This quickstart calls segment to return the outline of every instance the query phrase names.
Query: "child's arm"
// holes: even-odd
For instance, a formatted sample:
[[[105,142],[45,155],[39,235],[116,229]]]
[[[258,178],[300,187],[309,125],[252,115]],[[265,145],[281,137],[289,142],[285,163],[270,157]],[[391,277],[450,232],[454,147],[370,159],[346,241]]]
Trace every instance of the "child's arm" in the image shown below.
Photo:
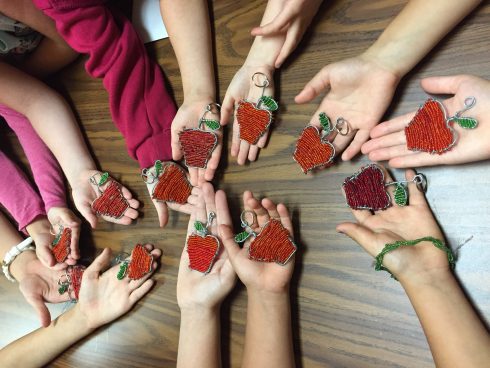
[[[458,76],[436,77],[425,78],[421,82],[422,86],[427,93],[455,95],[443,102],[449,116],[453,116],[458,111],[464,108],[465,100],[469,97],[475,97],[476,101],[474,106],[462,115],[477,118],[478,124],[475,129],[463,129],[457,123],[451,124],[458,136],[455,146],[448,151],[440,155],[423,152],[408,151],[404,129],[413,117],[415,112],[403,115],[382,123],[375,127],[371,132],[372,139],[364,144],[362,148],[363,153],[369,154],[369,158],[374,161],[389,160],[389,165],[396,168],[456,164],[485,160],[490,158],[490,148],[488,143],[490,139],[490,82],[481,78],[465,75]]]
[[[363,143],[367,141],[371,130],[380,120],[391,102],[395,90],[401,78],[409,71],[459,22],[481,2],[481,0],[460,1],[456,0],[436,0],[432,1],[418,0],[411,0],[371,47],[359,56],[325,66],[303,89],[295,98],[296,103],[310,102],[322,92],[329,90],[309,123],[319,126],[318,119],[319,112],[325,112],[334,122],[341,116],[349,122],[350,132],[345,136],[337,135],[333,142],[337,152],[344,152],[341,159],[349,160],[359,152]]]
[[[198,128],[199,120],[208,104],[216,101],[216,83],[214,71],[214,65],[208,4],[207,0],[194,0],[184,1],[160,0],[161,13],[178,61],[181,76],[184,95],[184,100],[172,123],[172,155],[174,160],[180,160],[183,155],[179,141],[179,133],[183,130],[189,128]],[[189,168],[190,180],[193,186],[201,185],[203,181],[211,181],[219,163],[222,145],[222,129],[216,131],[218,138],[218,143],[205,169]]]
[[[403,286],[413,305],[427,337],[437,367],[484,367],[490,360],[490,336],[461,289],[450,269],[446,252],[435,247],[432,242],[425,241],[413,246],[407,246],[396,249],[386,254],[383,260],[383,266],[390,270]],[[415,183],[409,183],[409,205],[402,207],[395,206],[372,214],[368,210],[352,211],[358,223],[342,223],[337,226],[337,231],[346,234],[359,244],[373,257],[379,254],[386,244],[398,241],[413,240],[429,236],[444,241],[443,236],[422,193],[417,190]],[[406,179],[411,181],[416,174],[411,170],[406,172]],[[389,175],[385,175],[386,182],[392,181]]]
[[[0,103],[5,105],[22,114],[30,121],[36,131],[52,152],[60,164],[70,184],[75,204],[80,213],[89,221],[92,227],[96,226],[97,219],[91,207],[92,201],[96,198],[98,193],[89,183],[89,178],[98,172],[94,162],[89,153],[70,107],[60,95],[40,81],[21,71],[7,64],[0,62],[0,83],[3,87],[5,92],[0,94]],[[106,219],[116,223],[129,224],[139,214],[133,208],[138,208],[138,203],[131,195],[129,191],[123,190],[124,194],[131,206],[121,219]]]
[[[213,368],[221,366],[220,317],[220,307],[222,302],[234,286],[236,279],[236,275],[226,252],[222,246],[209,273],[204,275],[200,272],[189,268],[190,264],[187,246],[183,250],[179,268],[177,287],[177,298],[181,313],[181,318],[177,367],[181,368],[192,367]],[[196,233],[195,226],[195,220],[205,224],[210,213],[217,215],[208,228],[209,234],[218,237],[218,226],[222,224],[231,226],[232,222],[230,217],[225,193],[221,190],[215,194],[211,183],[203,183],[202,189],[194,188],[197,198],[188,226],[188,237]]]
[[[244,353],[242,367],[266,368],[271,367],[295,367],[292,337],[289,286],[294,267],[294,257],[285,265],[250,260],[248,256],[250,240],[241,249],[235,241],[231,226],[222,225],[219,229],[231,262],[238,276],[247,288],[248,298],[247,320]],[[252,226],[253,231],[259,232],[261,227],[272,218],[279,219],[292,238],[292,225],[287,208],[282,204],[276,205],[269,199],[265,198],[261,202],[254,198],[252,192],[246,191],[243,197],[245,210],[254,211],[257,217],[258,225]]]
[[[111,254],[110,249],[106,248],[85,271],[82,280],[78,303],[70,310],[51,323],[49,327],[37,330],[10,344],[0,351],[0,359],[4,367],[39,367],[47,364],[72,345],[98,328],[118,318],[128,312],[133,306],[138,301],[149,291],[153,284],[150,273],[141,279],[132,281],[128,279],[118,280],[119,264],[104,272],[111,263]],[[162,253],[159,249],[153,249],[152,254],[156,260]],[[33,345],[43,347],[38,349],[33,349]],[[157,265],[156,261],[153,265],[153,271]],[[146,245],[148,250],[154,247]]]

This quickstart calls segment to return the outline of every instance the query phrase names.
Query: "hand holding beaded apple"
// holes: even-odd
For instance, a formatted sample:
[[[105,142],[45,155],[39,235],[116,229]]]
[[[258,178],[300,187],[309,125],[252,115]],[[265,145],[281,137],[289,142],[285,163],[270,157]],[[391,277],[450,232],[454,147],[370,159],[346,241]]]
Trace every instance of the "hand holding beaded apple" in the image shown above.
[[[469,76],[461,75],[457,76],[424,78],[421,82],[422,86],[426,92],[437,94],[454,94],[454,96],[442,102],[426,102],[419,111],[394,118],[382,123],[372,130],[371,135],[372,139],[363,145],[362,152],[368,154],[371,160],[389,160],[389,165],[393,167],[417,167],[446,164],[458,164],[482,160],[490,158],[490,151],[487,144],[490,139],[490,125],[487,118],[490,113],[490,82],[480,78]],[[418,126],[430,112],[433,117],[430,121],[438,125],[437,134],[432,133],[432,128],[428,131],[424,131],[427,142],[419,137]]]

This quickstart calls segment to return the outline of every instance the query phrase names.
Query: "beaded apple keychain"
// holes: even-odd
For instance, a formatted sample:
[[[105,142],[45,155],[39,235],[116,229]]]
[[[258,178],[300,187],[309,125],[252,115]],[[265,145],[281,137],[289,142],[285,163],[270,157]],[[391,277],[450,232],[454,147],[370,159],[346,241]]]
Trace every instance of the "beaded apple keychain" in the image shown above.
[[[213,112],[213,106],[219,111],[220,105],[216,103],[211,103],[207,105],[202,117],[199,120],[198,128],[188,129],[183,130],[179,135],[179,142],[184,155],[185,165],[189,168],[193,167],[198,168],[206,168],[209,160],[216,147],[218,141],[218,137],[216,133],[221,127],[219,121],[205,118],[206,114]],[[205,130],[206,128],[210,129],[209,131]]]
[[[59,294],[61,295],[68,292],[69,297],[72,302],[76,302],[79,297],[79,293],[82,281],[83,274],[85,270],[85,266],[76,265],[78,266],[70,266],[66,269],[64,274],[59,277],[58,284],[59,288],[58,289]]]
[[[441,154],[449,150],[455,145],[457,138],[457,132],[452,128],[452,124],[457,123],[461,128],[468,129],[472,129],[476,128],[478,124],[477,120],[471,117],[461,117],[462,114],[473,107],[476,103],[476,97],[467,97],[464,102],[465,107],[450,118],[446,117],[446,110],[440,101],[433,99],[428,99],[420,108],[414,117],[405,128],[405,133],[408,150],[419,151]]]
[[[341,135],[345,136],[349,133],[350,129],[349,123],[342,117],[338,118],[334,127],[329,117],[323,111],[319,115],[319,121],[322,128],[321,132],[316,126],[310,125],[306,126],[299,137],[296,146],[293,156],[294,160],[301,166],[302,171],[306,174],[310,171],[320,167],[328,167],[332,165],[335,154],[335,148],[328,138],[334,130]]]
[[[168,162],[162,163],[159,159],[151,169],[143,169],[141,174],[144,182],[149,185],[155,184],[152,191],[152,199],[165,202],[173,202],[181,204],[185,204],[192,191],[192,186],[187,178],[186,172],[178,165],[172,162]]]
[[[242,212],[240,217],[241,221],[241,226],[245,230],[235,236],[236,243],[243,243],[251,236],[255,237],[250,244],[249,251],[249,259],[264,262],[275,262],[281,265],[286,265],[291,258],[295,253],[297,249],[296,245],[289,236],[289,231],[284,228],[280,220],[272,218],[263,226],[258,234],[250,227],[256,222],[256,217],[255,212],[247,210]],[[246,219],[247,214],[252,214],[252,221],[250,224]]]
[[[266,133],[272,121],[272,112],[278,110],[278,103],[270,96],[264,96],[265,90],[269,85],[270,83],[266,75],[260,72],[255,72],[252,77],[252,81],[256,87],[262,88],[262,92],[260,97],[256,103],[245,100],[241,100],[238,104],[236,115],[236,117],[239,127],[239,138],[244,140],[252,145],[256,144],[260,137]],[[259,77],[261,76],[265,79],[262,83],[258,83]]]
[[[200,272],[206,274],[210,272],[220,249],[220,240],[215,236],[210,234],[209,228],[211,227],[212,223],[216,216],[215,212],[209,212],[208,219],[206,225],[199,221],[195,221],[194,224],[195,232],[188,237],[186,243],[186,247],[189,257],[189,268]]]
[[[128,202],[124,196],[121,190],[120,184],[112,179],[106,171],[103,174],[97,173],[90,178],[90,183],[96,186],[100,194],[100,196],[93,201],[91,207],[97,215],[108,216],[117,219],[122,218],[127,209],[130,207]],[[106,184],[108,184],[104,190],[100,189]]]
[[[70,228],[65,228],[61,225],[59,225],[59,230],[58,234],[51,234],[56,236],[52,243],[53,248],[51,250],[54,256],[57,263],[61,263],[64,262],[70,253],[71,249],[70,247],[71,243],[71,238],[72,232]]]
[[[129,279],[134,280],[140,279],[152,271],[153,259],[152,255],[145,247],[138,243],[134,248],[131,255],[131,259],[126,259],[121,263],[119,271],[117,275],[117,280],[122,280],[127,275]]]
[[[348,206],[353,209],[358,210],[365,209],[375,211],[384,210],[392,206],[390,194],[386,190],[387,186],[395,185],[394,197],[395,203],[399,206],[405,206],[408,201],[407,181],[396,181],[385,183],[383,170],[377,164],[371,164],[361,168],[358,172],[353,175],[346,178],[342,186],[345,194]],[[424,174],[418,173],[412,180],[416,185],[418,190],[425,192],[427,188],[427,181]]]

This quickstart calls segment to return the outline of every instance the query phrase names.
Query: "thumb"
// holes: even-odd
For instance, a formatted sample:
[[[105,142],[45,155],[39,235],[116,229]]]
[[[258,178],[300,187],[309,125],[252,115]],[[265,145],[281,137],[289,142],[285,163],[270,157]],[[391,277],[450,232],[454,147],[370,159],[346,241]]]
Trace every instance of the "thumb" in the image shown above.
[[[165,227],[168,222],[168,207],[166,203],[164,202],[159,202],[155,200],[154,199],[154,204],[157,211],[159,222],[160,227]]]
[[[425,78],[421,80],[421,85],[424,90],[429,93],[436,94],[456,94],[460,84],[467,77],[462,75],[457,75],[455,76],[447,76],[431,77]]]
[[[235,260],[239,253],[241,249],[237,243],[236,243],[234,238],[234,234],[230,226],[222,224],[219,228],[220,237],[222,241],[231,263],[235,267]]]
[[[39,259],[43,264],[44,266],[49,267],[53,267],[56,263],[55,259],[52,252],[49,247],[45,244],[36,244],[36,254]]]
[[[81,203],[83,204],[76,204],[76,206],[78,210],[84,218],[88,221],[91,226],[91,227],[95,229],[97,224],[97,218],[94,213],[90,204],[86,203]]]
[[[25,295],[25,298],[28,303],[33,307],[38,315],[39,318],[43,327],[47,327],[50,325],[51,321],[51,316],[49,311],[45,304],[41,294],[28,294],[30,295]]]
[[[92,263],[86,270],[83,277],[86,277],[92,279],[96,279],[99,277],[100,273],[104,271],[110,265],[111,261],[111,252],[110,248],[105,248],[99,256],[95,258],[95,259]]]
[[[375,237],[373,231],[361,225],[354,223],[347,222],[337,225],[336,229],[337,231],[346,235],[363,247],[367,252],[373,256],[376,256],[378,252],[376,248]]]

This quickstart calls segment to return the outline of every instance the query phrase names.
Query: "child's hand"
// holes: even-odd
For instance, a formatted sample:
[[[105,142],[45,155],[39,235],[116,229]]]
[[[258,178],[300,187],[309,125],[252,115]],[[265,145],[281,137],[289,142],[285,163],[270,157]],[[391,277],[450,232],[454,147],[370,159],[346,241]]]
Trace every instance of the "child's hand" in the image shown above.
[[[453,115],[459,110],[463,109],[465,99],[472,96],[476,98],[476,105],[462,115],[474,117],[478,120],[478,126],[474,129],[463,129],[457,124],[452,125],[459,136],[454,147],[441,155],[410,151],[406,145],[406,138],[404,130],[415,114],[414,112],[401,116],[380,124],[371,131],[372,140],[364,144],[362,148],[363,153],[368,154],[371,160],[376,161],[389,160],[389,165],[396,168],[417,167],[446,164],[458,164],[482,160],[490,158],[490,147],[488,143],[490,139],[490,81],[471,76],[461,75],[457,76],[424,78],[421,82],[423,88],[427,93],[442,94],[455,94],[443,102],[448,112],[448,117]]]
[[[72,188],[72,194],[75,206],[82,215],[90,224],[92,228],[95,228],[97,223],[97,217],[91,206],[94,200],[101,195],[98,187],[90,182],[90,178],[95,175],[100,178],[103,173],[95,170],[88,170],[80,173],[78,181]],[[133,198],[131,192],[125,187],[121,185],[122,194],[127,201],[129,206],[121,218],[117,219],[107,216],[100,216],[106,221],[118,224],[127,225],[131,224],[133,220],[139,216],[137,209],[139,206],[139,201]],[[109,180],[99,189],[104,190],[111,180]]]
[[[83,275],[78,302],[76,306],[83,317],[89,328],[95,329],[118,318],[128,312],[138,300],[140,300],[151,288],[154,282],[150,278],[153,272],[144,276],[144,277],[138,280],[131,280],[127,277],[121,280],[117,278],[119,268],[119,264],[107,270],[111,262],[111,253],[109,248],[105,248],[103,251],[85,271]],[[160,258],[162,253],[160,249],[153,249],[152,245],[148,244],[144,246],[150,251],[155,260],[152,266],[152,270],[154,271],[157,266],[156,260]]]
[[[52,227],[56,233],[61,225],[62,228],[71,228],[71,234],[70,253],[64,263],[67,265],[75,265],[80,256],[79,247],[80,227],[81,221],[70,209],[63,207],[52,207],[48,212],[48,219]],[[42,261],[49,258],[44,255],[40,258],[38,253],[38,258]],[[51,257],[53,256],[51,250],[49,250]]]
[[[422,192],[417,189],[415,184],[411,182],[408,186],[409,198],[409,204],[403,207],[395,205],[385,210],[373,214],[368,210],[351,210],[358,223],[342,223],[337,226],[337,231],[346,234],[363,247],[373,257],[377,256],[386,244],[401,240],[413,240],[428,236],[444,241],[444,238],[434,218]],[[408,281],[430,281],[431,277],[449,271],[449,266],[446,253],[429,242],[422,242],[416,246],[402,247],[385,254],[383,265],[390,270],[400,282]],[[416,173],[412,170],[406,170],[406,180],[411,181]],[[390,186],[389,191],[392,198],[392,203],[395,203],[393,196],[394,186]],[[391,182],[392,180],[388,173],[385,173],[385,182]]]
[[[248,255],[250,244],[254,238],[252,237],[247,240],[241,249],[235,241],[232,228],[225,224],[220,226],[220,230],[221,238],[228,253],[229,258],[239,278],[246,286],[249,292],[268,294],[282,294],[288,291],[289,287],[289,283],[294,269],[294,257],[287,264],[283,266],[276,263],[260,262],[249,259]],[[291,239],[293,234],[292,223],[287,209],[284,204],[275,205],[270,199],[264,198],[261,202],[255,198],[251,191],[246,191],[243,196],[244,208],[246,210],[254,211],[256,215],[258,224],[256,223],[250,228],[258,233],[263,226],[272,218],[279,219],[284,227],[289,231]],[[218,216],[220,212],[220,207],[218,208]],[[225,211],[222,207],[221,211]]]
[[[256,73],[262,73],[268,77],[269,85],[265,89],[264,95],[270,96],[274,96],[274,85],[273,76],[274,68],[269,66],[253,66],[245,63],[237,72],[233,78],[226,92],[221,111],[221,125],[226,125],[232,116],[238,105],[241,100],[245,100],[253,102],[257,102],[260,97],[262,92],[262,88],[256,86],[252,80],[252,76]],[[231,151],[231,155],[237,158],[237,163],[241,165],[245,164],[246,160],[255,161],[260,148],[264,148],[267,142],[269,130],[261,136],[256,145],[250,145],[247,141],[239,139],[239,126],[235,115],[233,119],[233,131]]]
[[[46,217],[38,217],[26,227],[26,231],[32,238],[36,247],[36,254],[38,258],[45,267],[49,267],[55,270],[61,270],[67,267],[67,263],[57,264],[51,249],[51,245],[55,237],[52,232],[51,225]]]
[[[174,160],[180,160],[183,156],[179,140],[179,135],[184,129],[193,128],[197,129],[199,126],[199,121],[207,107],[212,101],[206,100],[201,101],[194,101],[190,103],[185,102],[179,109],[172,123],[172,155]],[[217,144],[207,164],[206,169],[201,169],[189,167],[190,182],[194,186],[199,186],[206,181],[211,181],[219,164],[221,154],[223,131],[220,129],[215,131],[218,138]],[[205,116],[206,119],[213,119],[219,122],[220,118],[219,113],[215,106]]]
[[[201,190],[195,186],[192,190],[187,203],[183,204],[172,202],[165,202],[154,199],[152,201],[157,211],[159,222],[160,227],[164,227],[168,222],[169,215],[168,207],[175,211],[187,214],[192,214],[193,204],[197,195]],[[157,180],[145,182],[151,199],[154,187],[158,184]],[[151,166],[153,167],[147,169],[150,176],[157,177],[155,166]],[[165,165],[165,161],[161,164]]]
[[[186,248],[183,250],[180,262],[177,286],[177,299],[180,308],[192,310],[199,308],[214,309],[220,305],[222,301],[232,289],[236,280],[236,275],[225,250],[222,245],[218,255],[210,272],[205,275],[189,268],[189,256]],[[204,224],[206,224],[208,216],[212,211],[217,215],[212,224],[208,229],[210,235],[218,236],[218,225],[224,225],[231,226],[232,223],[228,208],[226,196],[223,191],[219,191],[215,194],[213,187],[210,183],[205,183],[197,196],[195,205],[190,218],[187,235],[190,236],[194,231],[194,222],[199,221]]]
[[[251,32],[251,36],[270,36],[285,33],[286,37],[283,45],[275,62],[275,67],[279,68],[299,43],[304,33],[311,22],[319,7],[323,0],[285,0],[282,9],[272,21],[264,25],[253,28]]]
[[[358,57],[345,60],[325,66],[322,70],[320,70],[295,98],[296,103],[303,103],[310,102],[324,90],[329,91],[310,120],[310,124],[320,127],[318,120],[318,114],[324,111],[334,124],[340,116],[347,121],[350,128],[346,136],[336,134],[333,144],[337,153],[344,151],[342,155],[342,160],[349,160],[359,152],[363,143],[367,141],[371,130],[381,119],[391,101],[399,79],[393,72],[372,61],[367,57],[362,55]]]

